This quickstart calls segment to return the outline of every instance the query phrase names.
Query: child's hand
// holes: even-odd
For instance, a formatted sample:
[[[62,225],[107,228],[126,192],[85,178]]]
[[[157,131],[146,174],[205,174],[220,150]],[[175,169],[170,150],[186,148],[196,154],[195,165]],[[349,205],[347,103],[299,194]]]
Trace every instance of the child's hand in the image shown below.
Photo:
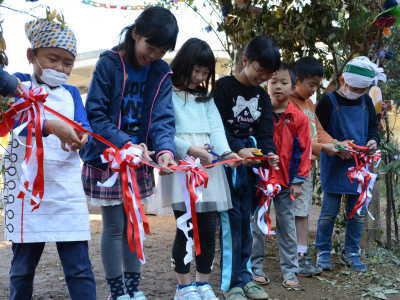
[[[335,144],[331,143],[326,143],[328,144],[322,144],[321,148],[321,152],[322,151],[328,155],[331,156],[338,154],[339,150],[337,148]]]
[[[233,152],[228,154],[222,157],[225,159],[241,159],[241,157],[237,154]],[[234,168],[238,166],[243,162],[241,161],[233,161],[235,162],[230,162],[226,163],[229,167]]]
[[[162,168],[159,173],[161,175],[167,175],[173,173],[173,169],[172,171],[169,167],[174,166],[178,165],[177,164],[174,159],[171,153],[169,152],[165,152],[158,157],[157,162]]]
[[[15,96],[19,97],[23,95],[24,91],[22,84],[19,78],[17,78],[18,84],[17,82],[17,87],[15,92]]]
[[[77,151],[83,148],[83,146],[87,143],[88,139],[88,135],[87,133],[83,133],[76,130],[78,136],[80,140],[81,141],[77,144],[78,143],[74,143],[70,145],[68,145],[71,151]]]
[[[243,158],[250,157],[254,157],[260,150],[256,148],[242,148],[242,149],[238,151],[238,155]],[[244,160],[243,163],[245,165],[249,165],[258,164],[262,162],[259,160]]]
[[[292,184],[290,187],[290,193],[292,200],[294,200],[301,196],[302,192],[302,184]]]
[[[61,120],[46,120],[44,129],[46,133],[56,135],[60,140],[62,149],[66,151],[70,151],[70,149],[65,145],[70,145],[68,146],[72,147],[75,145],[79,145],[81,144],[81,140],[78,135],[76,131],[70,126],[68,124]]]
[[[238,155],[243,158],[249,157],[253,157],[255,152],[256,153],[260,150],[256,148],[242,148],[242,149],[238,151]]]
[[[279,156],[271,152],[267,154],[269,155],[267,156],[271,156],[270,157],[267,161],[268,163],[273,169],[278,170],[279,170]]]
[[[341,158],[343,160],[348,160],[353,158],[351,152],[345,151],[340,151],[340,150],[335,153],[339,158]],[[348,146],[349,140],[345,140],[337,143],[341,145],[345,148],[349,147]]]
[[[212,163],[213,156],[207,151],[210,148],[206,146],[196,147],[194,147],[194,146],[189,148],[188,153],[189,155],[200,159],[202,165],[207,165]]]
[[[374,140],[369,140],[366,145],[369,149],[368,153],[369,152],[370,153],[374,153],[377,149],[377,142]]]
[[[88,134],[83,132],[79,130],[74,128],[75,131],[80,141],[79,143],[75,143],[68,145],[71,150],[72,151],[76,151],[82,149],[85,144],[87,143],[88,139]],[[82,125],[82,123],[77,123],[80,125]]]
[[[141,143],[137,146],[140,147],[143,151],[143,153],[142,158],[147,161],[152,161],[152,159],[153,158],[149,157],[155,154],[155,151],[149,151],[147,145],[145,143]]]

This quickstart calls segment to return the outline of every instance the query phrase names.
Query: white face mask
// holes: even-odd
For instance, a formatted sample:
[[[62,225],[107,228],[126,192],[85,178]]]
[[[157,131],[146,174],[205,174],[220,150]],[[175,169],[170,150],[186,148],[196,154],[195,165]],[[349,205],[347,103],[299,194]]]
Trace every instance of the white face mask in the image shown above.
[[[356,93],[350,90],[346,84],[346,88],[342,89],[342,95],[346,98],[350,100],[355,100],[359,98],[365,94],[366,93]]]
[[[51,87],[56,87],[65,84],[69,76],[67,74],[51,69],[42,69],[42,74],[39,78],[45,83]]]
[[[349,90],[347,90],[342,92],[344,97],[350,100],[355,100],[359,98],[365,94],[363,93],[361,93],[361,94],[353,92]]]
[[[42,71],[42,75],[38,77],[42,80],[42,81],[51,87],[57,87],[62,85],[65,84],[68,79],[69,75],[66,74],[62,72],[59,72],[53,69],[45,68],[45,69],[41,67],[41,65],[37,62]]]

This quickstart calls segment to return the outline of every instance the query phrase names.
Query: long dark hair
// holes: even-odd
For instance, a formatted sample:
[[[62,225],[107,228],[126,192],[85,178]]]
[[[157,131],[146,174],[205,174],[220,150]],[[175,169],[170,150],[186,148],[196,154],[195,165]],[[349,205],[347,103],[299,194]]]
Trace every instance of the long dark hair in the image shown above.
[[[197,94],[196,101],[208,101],[211,97],[208,91],[213,90],[215,82],[215,66],[216,62],[215,57],[208,43],[198,38],[191,38],[185,42],[176,55],[170,65],[173,72],[172,78],[172,82],[175,87],[181,90]],[[195,65],[208,68],[209,70],[209,74],[206,80],[202,86],[199,86],[195,91],[188,89],[192,75],[193,69]]]
[[[144,10],[138,17],[133,24],[126,27],[121,31],[121,36],[124,36],[124,40],[118,45],[118,50],[124,50],[127,62],[134,66],[138,65],[135,53],[135,41],[132,36],[132,32],[146,38],[146,42],[151,45],[158,48],[164,48],[168,50],[174,50],[175,48],[178,32],[179,31],[176,19],[174,15],[169,10],[162,7],[153,6]]]

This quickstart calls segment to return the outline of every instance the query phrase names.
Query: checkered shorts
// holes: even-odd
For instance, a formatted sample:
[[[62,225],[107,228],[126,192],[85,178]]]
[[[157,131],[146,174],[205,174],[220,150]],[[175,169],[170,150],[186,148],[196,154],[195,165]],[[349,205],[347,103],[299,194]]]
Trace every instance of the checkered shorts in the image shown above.
[[[84,190],[87,197],[90,198],[108,200],[122,200],[122,195],[120,177],[118,177],[117,181],[113,187],[101,187],[97,185],[97,182],[105,182],[113,173],[108,165],[94,166],[87,163],[84,163],[82,171],[82,181]],[[147,166],[141,166],[136,169],[137,181],[139,188],[141,199],[149,196],[153,194],[154,186],[153,170]]]

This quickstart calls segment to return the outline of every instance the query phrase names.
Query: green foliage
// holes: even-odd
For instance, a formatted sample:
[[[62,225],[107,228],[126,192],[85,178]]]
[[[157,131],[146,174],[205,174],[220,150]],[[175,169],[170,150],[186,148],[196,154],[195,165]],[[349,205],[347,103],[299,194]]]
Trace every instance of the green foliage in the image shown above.
[[[382,91],[385,99],[390,100],[394,100],[396,106],[400,106],[400,76],[399,78],[400,70],[400,32],[399,28],[394,28],[392,31],[392,35],[387,38],[385,42],[386,46],[385,48],[389,51],[393,53],[395,56],[385,64],[385,71],[388,77],[388,82],[382,87]]]
[[[218,13],[216,31],[225,33],[227,37],[225,48],[232,58],[253,37],[260,34],[266,34],[272,37],[281,49],[283,57],[287,62],[306,55],[314,55],[320,58],[326,67],[327,78],[341,72],[341,66],[355,55],[366,55],[374,58],[377,51],[381,45],[382,35],[380,29],[371,24],[375,17],[381,10],[381,0],[357,0],[353,1],[331,0],[286,0],[274,1],[252,0],[208,0],[202,2],[204,6],[211,7],[213,11]],[[201,15],[201,10],[196,1],[182,1],[192,9]],[[170,5],[175,5],[169,0],[163,0],[159,4]],[[203,16],[203,20],[208,20],[209,24],[213,23],[212,18]],[[222,10],[229,13],[222,18]]]

